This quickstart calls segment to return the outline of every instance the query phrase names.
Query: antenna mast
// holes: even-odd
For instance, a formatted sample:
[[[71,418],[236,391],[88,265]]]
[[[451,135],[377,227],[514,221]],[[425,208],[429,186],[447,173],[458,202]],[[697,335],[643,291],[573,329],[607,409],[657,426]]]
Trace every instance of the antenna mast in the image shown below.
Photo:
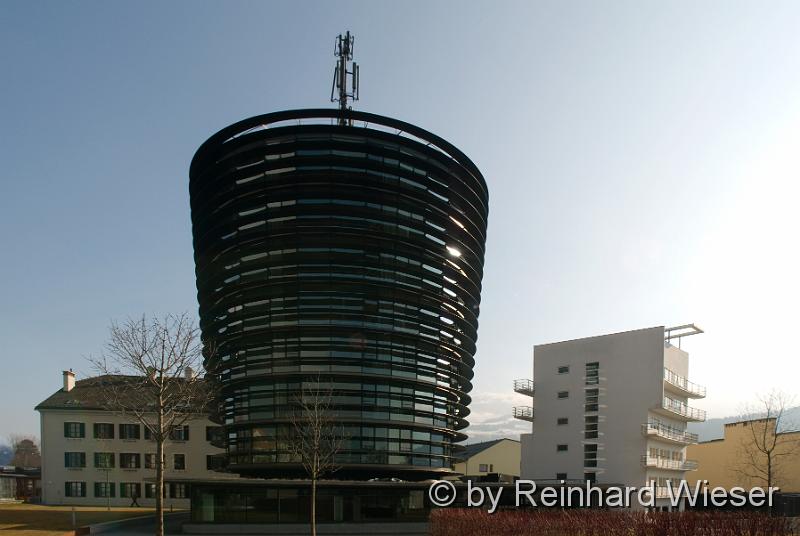
[[[345,35],[339,34],[336,40],[334,54],[338,58],[337,60],[331,92],[331,102],[339,102],[339,107],[342,112],[353,108],[348,106],[348,97],[356,102],[359,98],[359,68],[357,63],[353,62],[354,37],[348,30]],[[343,113],[339,119],[338,123],[342,126],[353,123],[346,120]],[[351,82],[350,90],[348,92],[348,74]],[[351,70],[347,70],[348,62],[352,63]]]

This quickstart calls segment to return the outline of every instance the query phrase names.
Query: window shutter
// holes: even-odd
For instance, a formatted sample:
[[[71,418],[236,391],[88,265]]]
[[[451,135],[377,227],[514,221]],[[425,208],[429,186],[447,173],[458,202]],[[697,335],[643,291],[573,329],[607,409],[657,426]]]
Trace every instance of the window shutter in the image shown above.
[[[94,496],[96,497],[100,497],[100,487],[98,482],[95,482],[94,485]]]
[[[64,455],[64,468],[69,467],[69,453],[65,452]]]
[[[85,423],[81,423],[79,424],[80,432],[80,437],[83,438],[85,437]]]
[[[67,497],[71,496],[70,495],[70,484],[69,482],[65,482],[65,490],[64,495]]]
[[[85,481],[80,483],[81,497],[85,497],[86,495],[86,485]]]
[[[115,483],[110,483],[110,495],[111,497],[115,497]]]
[[[65,422],[64,423],[64,437],[69,437],[68,432],[69,427],[69,423]]]

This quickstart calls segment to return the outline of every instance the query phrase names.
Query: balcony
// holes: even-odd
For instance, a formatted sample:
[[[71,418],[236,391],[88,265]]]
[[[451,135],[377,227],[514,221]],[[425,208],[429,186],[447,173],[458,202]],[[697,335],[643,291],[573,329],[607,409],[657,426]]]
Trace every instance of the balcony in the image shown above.
[[[518,379],[513,381],[514,391],[520,394],[532,397],[534,396],[534,384],[533,380],[529,379]]]
[[[662,405],[652,409],[653,412],[673,418],[678,418],[682,420],[701,422],[706,420],[706,412],[700,409],[691,407],[681,401],[665,396],[662,401]]]
[[[659,423],[651,423],[642,424],[642,432],[645,437],[656,437],[666,442],[683,445],[698,443],[699,439],[697,434],[679,430]]]
[[[686,460],[674,460],[665,458],[643,455],[641,458],[642,466],[650,468],[655,468],[668,470],[685,471],[692,471],[698,469],[698,464],[696,461]]]
[[[665,391],[669,391],[688,398],[704,398],[706,395],[706,388],[689,381],[668,368],[664,368],[664,387]]]
[[[655,499],[669,498],[671,497],[669,493],[669,489],[665,486],[658,486],[654,488],[655,490]],[[677,493],[674,490],[673,493]],[[675,488],[672,489],[675,490]]]
[[[522,420],[533,422],[534,416],[534,412],[533,407],[529,406],[517,406],[513,408],[512,413],[513,417]]]

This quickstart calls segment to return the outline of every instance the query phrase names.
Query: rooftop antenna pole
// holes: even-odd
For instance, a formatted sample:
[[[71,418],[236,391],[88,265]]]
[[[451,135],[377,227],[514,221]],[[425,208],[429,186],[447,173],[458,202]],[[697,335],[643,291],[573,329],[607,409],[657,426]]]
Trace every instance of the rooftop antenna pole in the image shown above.
[[[354,37],[348,30],[345,35],[339,34],[336,40],[334,54],[338,58],[337,60],[331,92],[331,102],[338,102],[341,113],[338,122],[339,126],[352,125],[352,119],[348,120],[345,117],[345,112],[353,108],[348,106],[348,99],[355,101],[359,99],[359,66],[353,61]],[[348,74],[351,82],[348,91]],[[348,62],[353,64],[348,71]]]

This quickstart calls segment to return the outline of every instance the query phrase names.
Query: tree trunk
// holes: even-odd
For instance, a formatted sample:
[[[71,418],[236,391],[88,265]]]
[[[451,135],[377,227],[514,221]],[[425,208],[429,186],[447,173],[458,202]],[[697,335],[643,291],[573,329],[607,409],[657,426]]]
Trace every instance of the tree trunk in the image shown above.
[[[163,500],[164,494],[164,464],[165,460],[164,451],[163,414],[159,411],[158,418],[158,434],[156,437],[156,530],[156,536],[164,536],[164,504]]]
[[[311,536],[317,536],[316,525],[316,519],[317,487],[317,479],[312,477],[311,508]]]

